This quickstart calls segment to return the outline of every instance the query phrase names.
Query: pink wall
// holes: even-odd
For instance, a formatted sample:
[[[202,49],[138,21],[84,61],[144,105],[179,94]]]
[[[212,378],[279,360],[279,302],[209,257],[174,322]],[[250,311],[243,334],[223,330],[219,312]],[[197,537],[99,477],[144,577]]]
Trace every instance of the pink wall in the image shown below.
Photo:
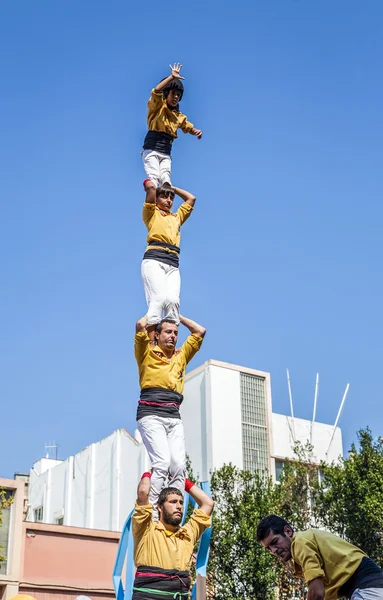
[[[20,591],[27,592],[39,600],[72,600],[80,593],[100,600],[113,597],[112,574],[120,534],[116,532],[101,531],[80,528],[50,525],[35,523],[23,523],[24,537],[24,560],[21,568],[20,585]]]

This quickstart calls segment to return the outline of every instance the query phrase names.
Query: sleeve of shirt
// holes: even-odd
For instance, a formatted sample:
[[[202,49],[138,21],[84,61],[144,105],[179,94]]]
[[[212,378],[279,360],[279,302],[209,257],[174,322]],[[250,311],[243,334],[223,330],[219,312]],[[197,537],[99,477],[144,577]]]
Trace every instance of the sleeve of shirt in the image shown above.
[[[147,203],[145,202],[143,206],[142,217],[142,218],[144,222],[147,227],[149,226],[150,221],[154,215],[156,209],[156,205],[152,203]]]
[[[197,542],[207,528],[211,526],[211,517],[202,510],[198,508],[194,510],[189,520],[186,524],[183,529],[185,529],[192,539],[194,544]]]
[[[180,221],[180,225],[182,225],[189,217],[190,216],[193,209],[188,203],[184,202],[178,209],[177,212]]]
[[[190,361],[199,350],[202,344],[203,338],[200,337],[194,334],[190,334],[181,348],[181,352],[183,355],[187,365]]]
[[[317,578],[324,577],[325,575],[323,568],[323,562],[314,539],[300,538],[295,540],[294,547],[294,561],[298,563],[302,569],[303,575],[307,583]]]
[[[179,128],[185,133],[190,133],[194,126],[191,122],[188,121],[187,116],[180,112],[179,117]]]
[[[137,332],[134,339],[134,351],[136,360],[139,365],[141,364],[148,353],[150,349],[150,340],[146,331]]]
[[[136,502],[135,506],[135,510],[132,517],[132,534],[136,541],[139,541],[143,536],[154,524],[152,520],[153,507],[151,504],[145,505],[138,505]]]
[[[155,115],[160,109],[163,103],[163,96],[162,91],[158,92],[155,91],[155,89],[152,89],[150,99],[149,97],[148,106],[148,120],[149,120],[155,116]]]

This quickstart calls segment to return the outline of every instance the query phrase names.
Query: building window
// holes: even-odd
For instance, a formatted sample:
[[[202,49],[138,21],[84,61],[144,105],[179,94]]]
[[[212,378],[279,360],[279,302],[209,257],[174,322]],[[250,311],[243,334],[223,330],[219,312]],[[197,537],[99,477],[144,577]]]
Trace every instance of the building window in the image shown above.
[[[56,524],[59,525],[63,525],[64,523],[64,517],[60,517],[56,519]]]
[[[42,522],[43,520],[43,506],[41,506],[35,509],[34,510],[34,522]]]
[[[284,466],[284,461],[279,459],[275,459],[275,479],[278,484],[280,481],[281,474]]]
[[[12,511],[12,505],[14,496],[14,492],[11,490],[4,490],[3,487],[0,491],[1,510],[0,527],[0,555],[5,559],[0,564],[0,575],[6,575],[8,570],[7,565],[10,530]]]
[[[242,437],[243,469],[251,472],[268,470],[269,464],[266,397],[265,378],[244,373],[240,373],[241,402],[242,428]]]

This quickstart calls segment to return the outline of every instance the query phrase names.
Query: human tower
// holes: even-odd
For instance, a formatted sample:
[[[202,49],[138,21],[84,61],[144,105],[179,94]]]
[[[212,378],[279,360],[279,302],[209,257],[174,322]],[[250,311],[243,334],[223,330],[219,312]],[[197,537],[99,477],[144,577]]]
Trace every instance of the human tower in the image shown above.
[[[206,330],[196,322],[180,314],[180,229],[192,213],[196,199],[192,193],[171,184],[171,148],[179,129],[200,139],[202,135],[181,111],[179,106],[184,90],[181,64],[170,65],[171,73],[152,90],[148,103],[148,131],[143,144],[142,158],[147,178],[143,183],[146,194],[142,216],[148,231],[147,246],[142,260],[141,273],[147,305],[147,314],[137,321],[134,346],[139,375],[140,393],[137,410],[137,425],[151,462],[151,471],[143,474],[138,486],[136,507],[132,518],[134,542],[134,561],[137,569],[133,589],[133,600],[157,600],[166,596],[180,599],[188,597],[190,585],[190,566],[194,547],[204,530],[210,526],[214,502],[205,492],[186,478],[186,461],[184,429],[180,414],[180,406],[183,400],[184,381],[186,367],[201,346]],[[181,528],[184,490],[188,492],[198,505],[188,522]],[[183,345],[177,349],[178,328],[181,323],[190,331]],[[176,195],[183,201],[176,212],[171,212]]]

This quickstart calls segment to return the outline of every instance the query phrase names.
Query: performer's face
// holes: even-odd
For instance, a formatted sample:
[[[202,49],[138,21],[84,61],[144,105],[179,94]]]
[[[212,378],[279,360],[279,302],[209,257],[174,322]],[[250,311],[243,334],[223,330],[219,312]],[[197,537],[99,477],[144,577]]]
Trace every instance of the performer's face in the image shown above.
[[[179,102],[181,97],[181,93],[177,90],[175,89],[171,89],[168,94],[167,97],[167,103],[170,108],[175,108]]]
[[[268,536],[261,541],[262,545],[279,559],[283,562],[287,562],[292,558],[291,551],[291,538],[293,534],[291,527],[285,526],[284,531],[285,535],[275,533],[271,530]]]
[[[166,525],[170,525],[177,526],[181,524],[183,512],[184,502],[183,497],[177,494],[172,493],[168,497],[166,501],[159,507],[160,513],[160,520]]]
[[[157,197],[156,202],[158,209],[164,212],[169,212],[171,211],[174,200],[174,195],[170,190],[169,192],[165,191],[166,192],[161,192],[161,194]]]
[[[166,323],[166,322],[162,324],[162,328],[160,333],[156,335],[157,342],[161,349],[162,348],[171,349],[175,349],[177,341],[178,333],[178,326],[174,323]]]

